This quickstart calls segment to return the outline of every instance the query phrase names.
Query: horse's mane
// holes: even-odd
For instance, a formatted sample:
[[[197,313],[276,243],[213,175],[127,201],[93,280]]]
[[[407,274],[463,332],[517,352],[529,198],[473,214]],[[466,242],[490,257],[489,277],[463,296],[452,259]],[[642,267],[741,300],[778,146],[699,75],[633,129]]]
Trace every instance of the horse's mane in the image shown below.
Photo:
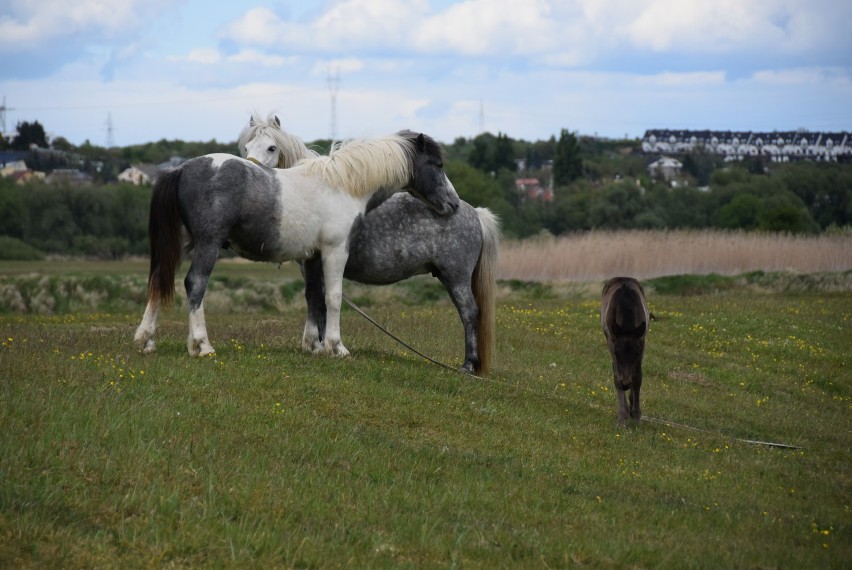
[[[266,120],[262,120],[256,115],[252,115],[248,126],[243,129],[239,136],[238,143],[241,156],[245,157],[245,147],[248,142],[260,134],[266,134],[273,138],[279,151],[277,168],[290,168],[301,160],[318,156],[318,153],[308,148],[300,138],[284,131],[280,127],[280,123],[274,113],[269,113]]]
[[[402,188],[408,186],[414,167],[414,160],[417,150],[417,133],[402,131],[396,134],[370,139],[355,139],[344,142],[338,142],[333,145],[328,156],[320,156],[303,160],[296,165],[312,176],[319,177],[331,186],[343,189],[356,196],[365,196],[381,188]],[[440,145],[424,135],[424,152],[428,154],[436,152],[440,158]]]

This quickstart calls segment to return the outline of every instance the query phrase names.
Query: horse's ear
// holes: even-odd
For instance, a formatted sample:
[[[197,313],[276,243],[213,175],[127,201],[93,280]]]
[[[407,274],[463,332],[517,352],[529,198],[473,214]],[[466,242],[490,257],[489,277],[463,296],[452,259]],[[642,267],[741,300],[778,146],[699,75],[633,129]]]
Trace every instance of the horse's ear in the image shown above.
[[[252,127],[256,125],[257,124],[255,118],[253,114],[250,118],[249,126]]]
[[[417,136],[416,141],[416,147],[419,152],[423,152],[425,149],[425,139],[423,133],[421,133]]]
[[[278,116],[276,115],[274,118],[274,122],[276,126],[280,128],[281,124]]]

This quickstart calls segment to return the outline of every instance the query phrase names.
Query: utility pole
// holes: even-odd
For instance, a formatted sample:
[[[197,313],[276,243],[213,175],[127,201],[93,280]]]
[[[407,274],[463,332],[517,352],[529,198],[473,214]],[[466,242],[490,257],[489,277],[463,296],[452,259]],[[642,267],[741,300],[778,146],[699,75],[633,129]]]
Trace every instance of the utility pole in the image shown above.
[[[484,111],[484,103],[482,99],[480,99],[479,120],[479,134],[483,134],[485,130],[484,125],[485,120]]]
[[[5,137],[6,135],[6,112],[15,109],[7,107],[6,102],[6,97],[4,94],[3,98],[2,105],[0,105],[0,136]]]
[[[327,84],[331,100],[330,121],[330,137],[332,141],[337,141],[337,96],[340,81],[339,70],[335,69],[334,75],[332,75],[330,69],[327,76]]]
[[[109,113],[106,122],[106,148],[109,149],[114,147],[114,140],[113,135],[114,131],[111,113]]]

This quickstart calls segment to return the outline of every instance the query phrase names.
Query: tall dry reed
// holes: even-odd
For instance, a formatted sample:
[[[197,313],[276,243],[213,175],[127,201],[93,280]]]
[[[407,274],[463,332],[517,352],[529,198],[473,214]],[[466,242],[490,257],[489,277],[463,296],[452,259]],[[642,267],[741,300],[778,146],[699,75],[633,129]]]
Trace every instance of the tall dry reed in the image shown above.
[[[843,271],[852,268],[852,233],[814,236],[716,231],[679,231],[598,231],[558,237],[538,237],[517,241],[505,241],[501,247],[498,275],[500,279],[515,279],[552,282],[601,280],[616,275],[629,275],[640,279],[679,274],[716,274],[731,275],[758,270],[808,273],[828,271]]]

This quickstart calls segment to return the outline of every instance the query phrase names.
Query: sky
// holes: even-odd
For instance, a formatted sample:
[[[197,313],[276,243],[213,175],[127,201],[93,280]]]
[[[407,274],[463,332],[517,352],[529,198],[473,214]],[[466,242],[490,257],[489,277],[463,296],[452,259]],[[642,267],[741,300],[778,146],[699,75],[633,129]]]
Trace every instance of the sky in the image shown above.
[[[636,138],[649,129],[779,130],[852,131],[852,0],[281,0],[277,1],[161,0],[0,0],[0,98],[5,98],[5,130],[13,133],[18,122],[40,122],[50,137],[63,137],[72,143],[125,146],[167,139],[232,142],[254,113],[264,117],[274,111],[286,130],[306,140],[377,136],[406,128],[427,133],[446,144],[485,131],[531,141],[558,137],[563,128],[581,135]]]

